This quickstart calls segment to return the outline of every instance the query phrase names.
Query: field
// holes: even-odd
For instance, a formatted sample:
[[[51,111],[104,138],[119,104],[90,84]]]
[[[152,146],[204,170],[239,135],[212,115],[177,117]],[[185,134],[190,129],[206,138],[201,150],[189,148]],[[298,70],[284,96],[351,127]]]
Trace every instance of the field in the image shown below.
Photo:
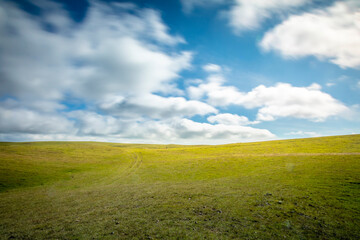
[[[83,142],[0,143],[0,239],[235,239],[360,239],[360,135],[343,136],[209,146],[148,145]]]

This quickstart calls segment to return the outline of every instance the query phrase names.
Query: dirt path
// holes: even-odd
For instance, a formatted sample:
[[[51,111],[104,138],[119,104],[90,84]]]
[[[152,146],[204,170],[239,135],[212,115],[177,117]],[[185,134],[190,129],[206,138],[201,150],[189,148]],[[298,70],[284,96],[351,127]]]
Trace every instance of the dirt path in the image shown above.
[[[121,167],[118,174],[110,181],[109,180],[108,184],[112,184],[123,180],[123,179],[128,177],[135,173],[141,166],[143,161],[143,157],[141,153],[138,153],[132,152],[128,154],[130,154],[132,155],[131,159],[132,159],[128,166],[124,169]]]
[[[143,157],[141,153],[135,153],[134,151],[133,156],[133,160],[130,165],[126,172],[126,175],[130,175],[134,173],[139,169],[142,164],[143,160]]]

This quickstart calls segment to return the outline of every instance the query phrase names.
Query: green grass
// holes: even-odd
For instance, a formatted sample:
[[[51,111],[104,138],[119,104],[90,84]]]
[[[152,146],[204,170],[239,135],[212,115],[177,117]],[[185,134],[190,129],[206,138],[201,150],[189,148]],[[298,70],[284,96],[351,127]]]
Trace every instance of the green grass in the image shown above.
[[[285,239],[360,239],[360,135],[343,136],[210,146],[151,145],[77,142],[0,143],[0,239],[7,239]]]

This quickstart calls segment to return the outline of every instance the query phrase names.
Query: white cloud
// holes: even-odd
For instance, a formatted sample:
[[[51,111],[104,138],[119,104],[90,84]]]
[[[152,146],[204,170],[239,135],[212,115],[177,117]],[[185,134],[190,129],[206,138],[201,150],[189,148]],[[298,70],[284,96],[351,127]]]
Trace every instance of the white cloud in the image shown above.
[[[134,38],[144,40],[153,40],[159,42],[157,43],[172,45],[180,43],[185,43],[185,41],[181,36],[169,34],[169,28],[164,24],[158,11],[152,9],[142,8],[142,9],[133,4],[110,3],[106,5],[99,1],[92,1],[84,23],[80,32],[81,35],[85,34],[90,35],[92,40],[98,42],[105,39],[109,36],[114,39],[125,35]],[[105,36],[97,35],[91,36],[92,30],[93,31],[105,34]]]
[[[288,58],[295,58],[308,56],[312,55],[321,60],[327,60],[343,68],[360,68],[360,6],[350,1],[336,3],[332,6],[322,10],[318,10],[291,17],[280,24],[273,29],[266,33],[260,44],[265,51],[273,50]]]
[[[10,2],[1,2],[0,7],[0,75],[1,86],[0,93],[2,98],[0,111],[2,132],[30,133],[41,138],[47,133],[57,138],[76,130],[78,135],[84,136],[113,135],[123,131],[128,123],[120,118],[125,116],[136,119],[144,117],[149,118],[162,118],[192,116],[218,112],[215,108],[199,101],[189,101],[182,97],[161,97],[151,93],[156,91],[167,94],[180,93],[174,82],[181,71],[189,67],[192,56],[190,52],[172,52],[166,47],[167,53],[163,49],[163,45],[174,45],[186,42],[182,37],[170,35],[168,27],[163,23],[158,12],[150,9],[141,9],[132,4],[114,4],[107,6],[99,2],[92,2],[82,23],[73,23],[60,5],[49,1],[44,1],[38,4],[44,13],[42,19],[24,12]],[[110,115],[102,115],[87,111],[75,111],[64,113],[69,96],[91,108],[105,111]],[[53,26],[55,30],[50,32],[43,28],[43,20]]]
[[[316,137],[321,135],[315,132],[311,132],[297,131],[293,131],[295,132],[290,132],[285,134],[285,135],[296,136],[305,136]]]
[[[169,35],[167,26],[161,21],[159,13],[150,9],[140,9],[132,5],[131,14],[126,7],[120,4],[108,6],[95,2],[91,3],[84,21],[80,23],[74,23],[59,5],[48,1],[38,5],[43,8],[44,15],[42,19],[23,12],[10,2],[1,2],[0,9],[2,20],[0,26],[0,66],[1,74],[0,81],[1,85],[0,94],[15,97],[24,101],[43,100],[51,100],[58,101],[64,98],[64,94],[70,94],[86,99],[97,99],[116,93],[139,94],[155,91],[171,91],[174,87],[171,82],[179,76],[179,72],[189,67],[192,56],[191,52],[174,52],[166,53],[162,49],[162,45],[172,45],[184,42],[181,37]],[[53,26],[54,31],[45,31],[44,26],[44,21]]]
[[[209,123],[201,123],[185,118],[200,115],[206,118],[208,114],[218,114],[217,106],[226,106],[234,104],[250,108],[259,108],[258,120],[274,120],[279,117],[296,117],[319,121],[338,114],[347,107],[321,91],[319,86],[315,85],[305,88],[297,88],[287,84],[279,84],[273,87],[260,86],[247,93],[239,91],[236,87],[226,86],[221,67],[214,64],[207,64],[203,69],[211,74],[205,81],[193,81],[187,91],[192,100],[187,99],[176,85],[182,71],[191,67],[192,53],[187,51],[176,51],[177,44],[185,43],[183,37],[170,33],[170,29],[162,21],[159,12],[149,9],[142,9],[133,4],[115,3],[108,5],[98,2],[91,2],[87,14],[82,22],[78,23],[73,22],[57,3],[45,1],[38,5],[45,11],[43,17],[34,16],[24,12],[10,2],[0,1],[0,140],[85,140],[162,143],[223,143],[272,139],[276,137],[268,130],[249,127],[243,125],[256,124],[245,117],[233,114],[220,114],[207,117]],[[76,110],[71,101],[78,102],[83,110]],[[53,31],[49,31],[44,28],[44,22],[52,26]]]
[[[56,101],[52,100],[44,100],[40,99],[40,100],[25,101],[21,101],[9,98],[6,99],[0,102],[0,105],[8,109],[22,109],[20,108],[27,109],[33,111],[35,111],[41,113],[54,113],[54,111],[60,111],[65,109],[66,107],[62,104]]]
[[[28,15],[14,7],[9,3],[1,1],[0,10],[7,13],[1,17],[4,19],[0,25],[0,49],[1,53],[0,58],[1,77],[0,78],[1,87],[0,92],[1,95],[9,95],[19,98],[28,100],[36,98],[57,100],[62,97],[62,91],[68,83],[70,73],[67,69],[67,62],[62,61],[69,53],[70,50],[67,46],[67,40],[61,35],[56,36],[52,33],[43,30],[41,25],[35,17]],[[62,26],[57,28],[62,32]],[[64,20],[60,22],[64,25]]]
[[[268,130],[242,126],[219,124],[198,123],[191,120],[177,117],[167,119],[155,120],[140,118],[136,120],[103,115],[94,112],[81,110],[68,113],[62,117],[49,114],[42,114],[24,109],[2,109],[0,117],[0,139],[14,141],[35,140],[39,141],[52,140],[84,140],[126,142],[162,143],[167,144],[171,143],[194,144],[206,144],[225,143],[249,141],[272,139],[276,137]]]
[[[130,119],[128,120],[115,117],[101,115],[94,112],[82,111],[75,111],[67,115],[77,119],[76,127],[78,132],[77,135],[72,135],[66,136],[66,139],[80,140],[88,138],[95,140],[111,140],[127,142],[139,142],[158,143],[205,144],[226,143],[273,139],[276,136],[266,129],[260,129],[237,125],[200,123],[187,119],[174,117],[174,118],[157,120],[141,119],[136,120]],[[25,137],[47,140],[50,138],[38,133],[33,136],[27,136]],[[60,134],[53,134],[54,139],[65,138],[65,136]]]
[[[272,121],[278,118],[285,117],[291,117],[303,119],[307,119],[313,121],[323,121],[332,116],[336,116],[349,110],[346,106],[328,94],[321,91],[321,86],[317,84],[313,84],[307,87],[295,87],[286,83],[278,83],[274,86],[268,87],[261,85],[253,89],[249,92],[242,92],[232,86],[225,86],[218,82],[207,81],[196,86],[191,86],[187,89],[189,96],[195,99],[205,99],[210,105],[217,106],[239,105],[249,109],[258,108],[257,120],[262,121]]]
[[[79,95],[86,93],[86,97],[91,97],[96,98],[108,95],[123,93],[140,95],[156,91],[161,91],[165,92],[172,91],[172,87],[169,83],[174,79],[178,77],[178,73],[183,69],[188,68],[191,57],[191,53],[185,52],[179,55],[170,56],[158,51],[148,49],[137,40],[126,37],[114,40],[105,40],[98,45],[99,49],[95,49],[84,57],[87,61],[87,65],[78,70],[77,78],[82,84],[75,91]]]
[[[189,13],[196,8],[207,8],[215,6],[226,5],[224,4],[230,5],[230,10],[222,11],[220,15],[228,19],[230,27],[238,34],[244,31],[249,30],[254,30],[260,28],[261,24],[267,19],[272,17],[276,15],[285,15],[290,13],[295,9],[299,7],[303,6],[312,2],[314,0],[250,0],[181,0],[182,5],[184,13]]]
[[[82,136],[83,135],[89,136],[96,135],[94,136],[105,135],[110,135],[118,133],[126,126],[123,122],[116,118],[112,116],[101,115],[94,112],[80,110],[78,111],[73,111],[67,114],[68,117],[76,119],[76,122],[78,131],[78,135]]]
[[[292,85],[284,83],[279,83],[272,87],[266,87],[262,85],[258,86],[248,93],[243,96],[243,98],[239,99],[238,104],[242,105],[248,108],[260,107],[257,115],[257,119],[263,121],[271,121],[281,117],[292,117],[314,121],[323,121],[329,117],[338,115],[348,110],[348,108],[340,102],[335,99],[328,94],[320,91],[320,86],[317,84],[310,85],[309,87],[293,87]]]
[[[222,83],[209,81],[208,82],[202,83],[197,86],[192,86],[188,87],[187,91],[191,99],[200,99],[205,98],[208,103],[213,106],[225,106],[229,105],[234,104],[242,97],[242,93],[234,86],[223,86]]]
[[[226,143],[235,142],[254,141],[262,139],[272,139],[276,136],[269,131],[265,129],[258,129],[246,126],[242,126],[219,124],[214,125],[206,123],[200,123],[187,119],[182,119],[174,123],[176,131],[180,138],[187,139],[196,138],[203,142],[209,141],[209,139],[213,139],[213,142],[228,142]]]
[[[246,30],[253,30],[259,28],[265,19],[269,18],[275,14],[283,13],[292,9],[303,5],[307,3],[311,2],[311,0],[266,0],[267,1],[261,0],[236,0],[234,5],[232,7],[226,14],[229,19],[229,25],[234,29],[235,33],[239,33]]]
[[[207,72],[221,72],[222,68],[218,65],[209,63],[209,64],[203,66],[203,70]]]
[[[152,9],[146,9],[142,11],[141,10],[141,15],[147,24],[145,27],[146,30],[142,29],[142,33],[145,32],[149,33],[151,37],[152,37],[162,43],[173,45],[180,43],[185,43],[185,40],[180,36],[173,36],[168,34],[168,28],[162,21],[160,14],[156,11]]]
[[[115,115],[129,118],[148,117],[159,119],[169,118],[176,117],[191,117],[195,115],[206,115],[212,113],[218,113],[217,109],[205,103],[198,101],[191,100],[189,101],[182,97],[163,97],[152,94],[147,94],[145,95],[139,96],[131,98],[123,98],[121,97],[111,98],[99,105],[102,110]]]
[[[74,123],[66,118],[66,117],[55,114],[47,113],[42,113],[23,108],[8,108],[1,106],[0,109],[0,133],[23,133],[34,134],[41,133],[45,134],[64,133],[75,133]]]
[[[251,124],[251,123],[247,117],[243,116],[236,115],[236,114],[225,113],[223,114],[213,115],[208,117],[207,120],[211,123],[215,123],[227,125],[237,125],[241,126]]]
[[[82,26],[81,30],[76,33],[78,45],[83,47],[78,57],[83,66],[77,69],[77,73],[76,77],[82,85],[78,88],[78,94],[83,93],[96,98],[104,95],[124,93],[131,94],[142,94],[154,91],[169,91],[173,90],[170,82],[179,77],[179,72],[189,67],[192,56],[191,52],[171,53],[169,54],[162,51],[161,46],[154,45],[151,41],[155,40],[161,44],[168,44],[172,45],[184,42],[182,38],[178,36],[174,37],[168,34],[168,29],[161,20],[158,12],[150,9],[136,9],[136,15],[125,12],[112,11],[109,7],[98,4],[90,9],[87,19]]]

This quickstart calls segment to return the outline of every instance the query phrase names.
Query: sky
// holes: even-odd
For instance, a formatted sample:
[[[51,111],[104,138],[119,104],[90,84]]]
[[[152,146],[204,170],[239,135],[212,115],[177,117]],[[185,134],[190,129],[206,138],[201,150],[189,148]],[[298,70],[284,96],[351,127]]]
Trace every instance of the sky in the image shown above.
[[[0,0],[0,141],[98,141],[130,143],[194,144],[218,144],[352,134],[360,134],[360,2],[356,0],[164,0],[115,1],[95,0],[22,0],[16,1]]]

